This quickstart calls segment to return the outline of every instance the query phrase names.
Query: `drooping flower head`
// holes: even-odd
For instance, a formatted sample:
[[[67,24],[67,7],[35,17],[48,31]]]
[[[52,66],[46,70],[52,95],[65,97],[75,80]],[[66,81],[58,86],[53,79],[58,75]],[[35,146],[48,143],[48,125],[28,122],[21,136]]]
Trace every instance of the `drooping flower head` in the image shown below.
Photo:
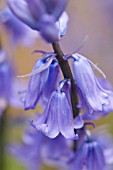
[[[82,135],[82,140],[78,140],[77,151],[76,151],[74,156],[72,160],[71,159],[68,165],[69,165],[69,169],[70,169],[74,170],[76,167],[76,170],[80,170],[78,169],[85,170],[101,170],[99,169],[108,170],[109,168],[109,166],[113,164],[113,155],[112,157],[113,151],[113,140],[111,136],[105,129],[101,128],[97,128],[96,130],[92,131],[92,133],[90,133],[88,129],[85,129],[85,132],[83,136]],[[81,134],[83,130],[82,128],[81,132]],[[106,128],[105,126],[104,128]],[[80,145],[79,143],[80,141]]]
[[[79,54],[76,53],[71,56],[74,60],[72,64],[73,71],[74,75],[75,82],[77,86],[81,102],[81,106],[79,107],[87,109],[85,114],[88,115],[89,113],[89,117],[92,119],[97,119],[101,116],[103,116],[107,114],[111,111],[113,110],[113,93],[111,90],[111,89],[103,87],[105,86],[103,85],[108,83],[103,83],[96,77],[90,64],[91,64],[103,74],[101,70],[99,70],[99,68],[86,58],[83,56]],[[107,81],[104,77],[105,81],[103,82]],[[99,115],[97,116],[95,116],[95,115]],[[93,118],[93,114],[94,116]]]
[[[75,135],[74,129],[77,129],[82,127],[83,125],[83,121],[79,118],[77,117],[75,121],[74,123],[74,121],[71,107],[68,99],[65,92],[64,92],[63,88],[65,81],[65,80],[61,82],[59,88],[58,86],[58,90],[55,90],[52,94],[50,98],[46,108],[45,109],[44,113],[35,121],[30,121],[31,125],[36,128],[36,129],[41,131],[47,136],[51,138],[54,138],[58,136],[60,132],[65,138],[69,139],[73,139],[74,140],[78,139],[78,135],[76,133]],[[75,123],[76,121],[76,125]]]
[[[55,54],[53,53],[47,53],[42,59],[38,59],[35,64],[31,74],[30,81],[29,80],[27,91],[25,95],[24,104],[25,110],[32,109],[34,109],[39,100],[41,101],[42,107],[46,107],[42,105],[46,105],[52,93],[55,89],[56,88],[60,78],[60,71],[58,63],[56,59],[54,58]]]
[[[32,0],[34,1],[28,0],[20,0],[22,1],[16,0],[7,0],[9,6],[13,13],[22,21],[33,29],[40,31],[41,36],[48,42],[54,42],[59,40],[59,31],[55,23],[57,22],[64,11],[67,3],[67,0],[46,0],[48,1],[42,0]],[[46,26],[46,30],[45,28]]]

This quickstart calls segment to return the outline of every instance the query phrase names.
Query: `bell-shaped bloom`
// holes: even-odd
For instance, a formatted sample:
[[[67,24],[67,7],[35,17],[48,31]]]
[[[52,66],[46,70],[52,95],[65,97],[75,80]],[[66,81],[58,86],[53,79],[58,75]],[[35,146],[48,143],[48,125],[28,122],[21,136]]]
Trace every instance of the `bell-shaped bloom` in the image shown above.
[[[9,6],[13,13],[22,21],[33,29],[40,31],[41,36],[48,42],[52,42],[51,43],[59,40],[59,31],[55,24],[57,22],[64,11],[67,3],[67,0],[61,0],[63,1],[57,0],[58,1],[47,0],[49,1],[41,0],[34,0],[33,2],[29,0],[26,1],[22,0],[21,1],[17,0],[7,0]],[[46,30],[45,28],[46,26]]]
[[[65,93],[61,90],[62,91],[57,90],[59,91],[54,91],[51,96],[47,106],[44,112],[39,119],[35,121],[31,121],[31,125],[35,127],[36,129],[41,131],[47,136],[51,138],[54,138],[58,136],[60,132],[65,138],[70,139],[78,139],[78,135],[74,133],[74,128],[76,128],[76,125],[74,125],[74,122],[71,108]]]
[[[41,101],[42,105],[47,104],[49,98],[51,94],[56,87],[59,79],[59,73],[60,75],[59,69],[58,62],[55,60],[51,58],[52,59],[47,60],[44,58],[42,59],[38,59],[35,64],[31,74],[30,81],[29,80],[27,91],[25,97],[24,106],[25,110],[32,109],[34,109],[39,100]],[[41,106],[44,107],[46,106]],[[47,55],[48,57],[48,54]],[[56,77],[53,77],[54,76]]]
[[[76,170],[80,170],[78,169],[85,170],[98,170],[102,169],[104,170],[105,166],[105,160],[103,150],[100,144],[95,140],[91,141],[87,141],[83,143],[80,149],[76,151],[74,158],[71,163],[70,166],[71,164],[70,168],[71,170],[75,170],[76,167]]]
[[[47,137],[42,133],[38,131],[33,128],[28,128],[24,133],[21,143],[16,143],[16,142],[9,145],[8,148],[9,153],[15,157],[18,161],[22,162],[27,168],[29,170],[33,169],[34,170],[41,169],[41,167],[43,163],[51,166],[63,167],[65,164],[67,160],[71,159],[73,153],[70,149],[70,145],[64,137],[60,135],[56,138],[54,139],[50,139]],[[51,148],[53,149],[51,153]]]
[[[89,114],[93,113],[94,112],[102,112],[106,114],[107,113],[113,109],[113,100],[112,102],[113,92],[110,90],[108,90],[105,88],[103,86],[97,78],[94,73],[92,68],[90,64],[91,63],[89,60],[82,56],[78,54],[75,54],[71,56],[74,60],[72,67],[73,65],[73,70],[75,82],[77,86],[78,90],[78,91],[80,94],[80,100],[82,100],[82,102],[81,103],[87,107]],[[95,65],[94,66],[97,68]],[[100,69],[99,71],[101,71]],[[82,107],[84,107],[83,105]]]
[[[101,169],[106,170],[110,170],[109,167],[113,165],[113,139],[106,129],[107,129],[107,126],[100,126],[102,127],[97,127],[97,129],[94,129],[90,134],[89,130],[82,129],[80,132],[82,134],[79,134],[80,138],[81,139],[77,141],[77,151],[76,151],[74,156],[69,162],[69,167],[67,168],[74,170],[76,166],[76,170],[80,170],[78,169],[85,170],[99,170]]]
[[[33,109],[35,108],[38,101],[41,95],[47,80],[49,72],[49,69],[48,68],[43,71],[30,77],[30,80],[28,86],[27,93],[26,91],[24,106],[25,110],[29,109]],[[38,59],[35,64],[33,69],[32,72],[36,71],[37,69],[42,67],[44,64],[43,60],[39,59]]]
[[[0,23],[4,26],[2,27],[6,29],[5,30],[8,35],[10,39],[10,43],[13,43],[13,45],[20,43],[25,44],[23,45],[28,46],[34,44],[35,41],[38,36],[38,33],[35,31],[34,31],[25,24],[22,22],[16,17],[13,14],[10,10],[11,9],[6,8],[4,9],[0,12]]]

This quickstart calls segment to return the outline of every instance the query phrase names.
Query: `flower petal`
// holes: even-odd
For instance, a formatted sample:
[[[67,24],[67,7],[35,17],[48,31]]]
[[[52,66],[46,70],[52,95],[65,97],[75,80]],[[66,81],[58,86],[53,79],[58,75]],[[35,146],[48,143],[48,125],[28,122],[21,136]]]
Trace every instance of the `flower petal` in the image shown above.
[[[17,17],[18,18],[33,29],[38,30],[38,25],[32,16],[29,10],[28,6],[27,1],[23,0],[19,1],[21,0],[7,0],[8,4],[8,5],[11,10]]]
[[[47,80],[49,72],[49,69],[48,68],[46,69],[39,74],[37,74],[33,76],[31,76],[28,87],[25,98],[25,100],[24,104],[25,110],[29,109],[33,109],[35,108],[38,101],[41,95]],[[44,64],[42,60],[40,58],[35,64],[34,69],[33,67],[33,72],[39,68]]]
[[[60,131],[63,136],[68,139],[78,139],[78,135],[76,133],[75,135],[74,129],[74,125],[72,111],[66,96],[64,92],[59,92],[58,95],[58,120]]]
[[[59,132],[58,119],[58,99],[56,91],[55,90],[52,94],[47,107],[45,110],[45,111],[41,117],[36,121],[33,121],[33,126],[37,129],[41,131],[47,136],[51,138],[56,138],[54,137],[58,136]]]

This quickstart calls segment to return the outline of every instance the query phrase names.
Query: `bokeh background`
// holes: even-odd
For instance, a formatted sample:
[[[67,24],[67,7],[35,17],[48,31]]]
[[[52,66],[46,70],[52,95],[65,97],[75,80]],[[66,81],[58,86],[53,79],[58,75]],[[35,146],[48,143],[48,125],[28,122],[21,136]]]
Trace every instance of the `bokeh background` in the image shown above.
[[[87,40],[85,41],[84,45],[79,52],[95,63],[105,74],[113,86],[113,0],[67,0],[69,1],[67,9],[69,16],[69,20],[67,34],[62,38],[61,42],[61,46],[65,54],[75,52],[80,46],[86,36],[87,36]],[[25,48],[22,44],[18,45],[16,49],[15,49],[7,43],[7,37],[2,27],[0,27],[0,33],[2,36],[2,41],[4,48],[6,48],[12,56],[12,59],[15,61],[19,75],[25,74],[31,72],[34,63],[39,56],[38,54],[32,55],[32,51],[39,49],[46,51],[52,50],[51,46],[50,44],[46,44],[43,40],[37,39],[37,42],[31,47]],[[21,139],[22,129],[28,126],[27,117],[31,118],[33,114],[34,116],[34,111],[28,111],[26,112],[22,110],[24,109],[18,110],[11,108],[7,114],[8,118],[6,128],[6,143],[12,141]],[[25,170],[25,167],[8,154],[7,153],[5,161],[6,165],[5,170]],[[113,115],[111,112],[107,117],[103,118],[96,122],[97,125],[108,124],[110,132],[113,134]],[[18,119],[18,121],[15,126],[14,121]],[[46,167],[43,169],[54,169]],[[1,8],[3,3],[2,0],[1,0]]]

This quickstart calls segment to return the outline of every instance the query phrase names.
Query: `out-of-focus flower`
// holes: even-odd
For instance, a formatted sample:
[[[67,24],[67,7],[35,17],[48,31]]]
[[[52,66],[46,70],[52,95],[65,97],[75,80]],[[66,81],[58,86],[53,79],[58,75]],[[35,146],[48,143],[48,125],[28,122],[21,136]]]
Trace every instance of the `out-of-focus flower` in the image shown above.
[[[92,135],[94,139],[95,139],[100,143],[103,150],[104,155],[105,159],[105,162],[107,167],[112,166],[113,168],[113,139],[112,135],[108,132],[108,127],[104,125],[99,127],[98,127],[94,130],[92,131]],[[106,170],[109,170],[109,168],[106,168]]]
[[[35,43],[37,36],[38,38],[38,33],[30,28],[25,24],[22,22],[16,17],[13,14],[10,10],[11,9],[6,8],[4,9],[0,12],[0,24],[2,24],[5,29],[5,32],[6,30],[8,36],[9,36],[11,43],[13,43],[13,45],[15,45],[19,43],[21,43],[25,45],[25,46],[29,46]]]
[[[76,53],[71,56],[74,60],[73,64],[72,62],[74,76],[75,82],[77,86],[79,95],[80,95],[81,104],[80,107],[83,108],[85,107],[87,111],[86,112],[86,117],[89,113],[89,117],[93,118],[91,119],[96,119],[107,114],[111,111],[113,110],[113,93],[111,90],[104,88],[104,84],[98,80],[98,79],[95,75],[92,68],[91,69],[90,61],[81,55]],[[98,67],[94,65],[100,72],[102,71],[97,68]],[[98,117],[95,115],[98,114]]]
[[[77,151],[76,151],[74,160],[73,160],[71,165],[70,168],[71,170],[75,170],[76,167],[76,170],[80,170],[78,169],[85,170],[98,170],[102,169],[104,170],[105,165],[105,161],[103,153],[103,151],[100,144],[95,140],[91,140],[93,141],[86,141],[82,144],[81,148]]]
[[[74,170],[76,167],[76,170],[80,170],[78,169],[85,170],[101,170],[99,169],[107,170],[111,170],[110,167],[113,166],[113,140],[111,136],[106,129],[106,126],[102,126],[104,127],[99,127],[95,130],[93,130],[90,134],[89,130],[85,129],[85,132],[84,129],[82,129],[80,130],[81,136],[79,133],[80,138],[81,139],[77,141],[77,150],[75,153],[74,157],[69,162],[69,167],[67,168]]]
[[[28,167],[26,168],[30,170],[33,169],[40,169],[43,163],[50,165],[59,167],[63,167],[68,159],[71,159],[73,153],[70,149],[68,144],[64,137],[60,135],[56,138],[54,139],[50,139],[40,132],[35,130],[34,128],[28,128],[26,132],[24,133],[22,143],[13,143],[8,146],[8,150],[16,159],[20,161],[26,166]],[[52,147],[52,151],[51,153],[51,149]]]
[[[46,40],[46,41],[51,43],[59,40],[59,30],[56,25],[55,23],[58,21],[65,9],[67,2],[67,0],[58,0],[54,1],[50,0],[47,1],[43,0],[35,0],[31,2],[31,0],[20,0],[22,1],[16,0],[7,0],[9,6],[13,13],[22,21],[33,29],[39,31],[41,36]],[[66,18],[64,17],[63,17],[64,19]],[[45,28],[46,26],[46,30]]]
[[[8,146],[8,150],[10,153],[12,155],[18,160],[24,164],[27,168],[29,170],[33,169],[34,170],[40,169],[40,168],[42,164],[41,149],[43,145],[44,139],[45,139],[43,134],[39,132],[37,133],[33,128],[28,130],[24,133],[23,138],[23,139],[22,143],[13,143]]]
[[[13,63],[11,62],[9,57],[7,53],[5,51],[1,50],[0,51],[0,115],[1,115],[3,111],[7,106],[7,105],[11,105],[15,107],[22,107],[22,104],[20,103],[17,89],[18,89],[17,85],[17,81],[15,77],[15,71]]]
[[[60,167],[65,169],[66,168],[65,164],[66,166],[66,162],[68,162],[73,156],[74,155],[72,150],[71,149],[70,144],[68,144],[68,142],[70,143],[69,141],[65,139],[62,135],[61,135],[57,136],[57,137],[53,139],[49,139],[48,142],[43,145],[42,150],[42,155],[43,159],[46,164],[55,166]],[[52,152],[51,150],[52,147]]]

